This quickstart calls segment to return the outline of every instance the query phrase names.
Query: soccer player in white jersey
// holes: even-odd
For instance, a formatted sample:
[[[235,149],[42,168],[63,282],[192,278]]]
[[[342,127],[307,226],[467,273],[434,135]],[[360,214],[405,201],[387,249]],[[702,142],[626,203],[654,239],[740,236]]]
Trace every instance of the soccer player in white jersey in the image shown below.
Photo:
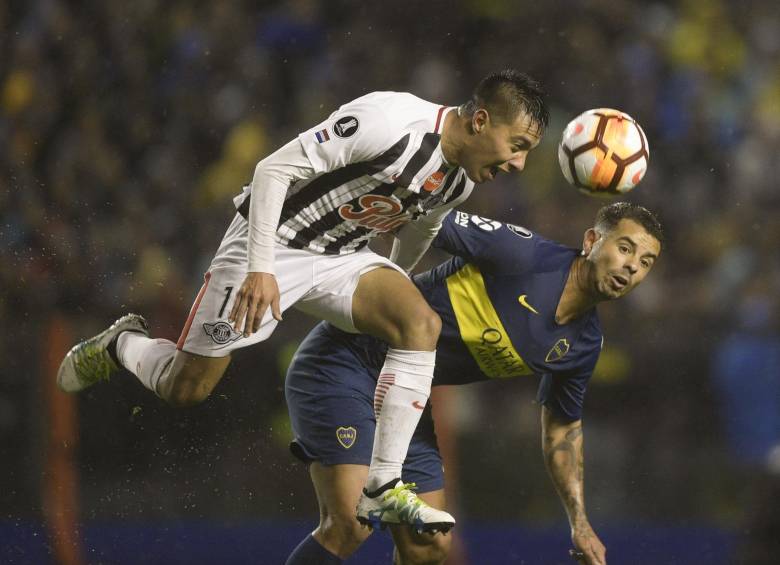
[[[498,174],[522,170],[528,153],[538,144],[549,119],[540,85],[523,73],[509,70],[490,74],[479,83],[470,101],[458,108],[432,104],[407,93],[377,92],[355,99],[257,164],[252,181],[235,200],[238,210],[209,268],[178,342],[150,338],[146,322],[139,315],[127,314],[103,332],[74,346],[64,359],[57,374],[60,388],[73,393],[107,378],[122,365],[136,376],[142,384],[172,405],[185,406],[202,402],[219,382],[230,361],[231,351],[269,338],[285,309],[293,306],[350,332],[362,332],[382,339],[390,345],[375,400],[378,415],[373,453],[364,495],[357,509],[358,518],[386,513],[425,531],[449,529],[454,523],[453,516],[422,503],[400,480],[402,463],[430,391],[441,321],[406,275],[425,252],[449,210],[467,198],[475,184],[491,180]],[[387,231],[396,236],[390,261],[365,247],[371,238]]]

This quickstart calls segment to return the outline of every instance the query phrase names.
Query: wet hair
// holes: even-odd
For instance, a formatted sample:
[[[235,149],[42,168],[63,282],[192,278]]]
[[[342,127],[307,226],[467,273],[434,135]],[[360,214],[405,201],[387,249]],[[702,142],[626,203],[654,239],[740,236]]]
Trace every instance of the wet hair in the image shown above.
[[[504,123],[512,123],[522,111],[530,116],[538,127],[539,131],[543,131],[549,124],[549,112],[544,98],[546,94],[539,82],[527,75],[513,69],[507,69],[491,73],[481,80],[477,86],[470,100],[461,106],[461,112],[471,116],[480,108],[486,109],[491,116]]]
[[[632,220],[639,224],[663,246],[665,238],[662,225],[657,218],[651,211],[644,207],[639,205],[626,202],[615,202],[601,208],[597,213],[595,223],[595,228],[602,233],[608,233],[617,227],[621,219],[627,219]]]

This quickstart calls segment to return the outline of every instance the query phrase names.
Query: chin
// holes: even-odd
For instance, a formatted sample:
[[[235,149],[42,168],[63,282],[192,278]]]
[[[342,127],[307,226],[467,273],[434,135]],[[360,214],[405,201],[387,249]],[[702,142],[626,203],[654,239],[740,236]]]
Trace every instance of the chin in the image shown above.
[[[469,179],[470,180],[476,184],[478,184],[483,182],[485,181],[481,177],[477,177],[474,173],[468,170],[465,170],[466,175]]]
[[[618,290],[614,290],[608,283],[604,283],[603,285],[599,285],[598,289],[598,293],[602,298],[602,300],[612,300],[620,298],[624,293]]]

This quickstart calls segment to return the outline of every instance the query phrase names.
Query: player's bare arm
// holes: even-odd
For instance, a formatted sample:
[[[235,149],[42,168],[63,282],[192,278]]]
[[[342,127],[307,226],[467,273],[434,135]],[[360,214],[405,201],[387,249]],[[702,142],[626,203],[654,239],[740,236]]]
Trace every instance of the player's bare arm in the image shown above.
[[[542,448],[548,472],[566,510],[572,532],[572,540],[576,549],[584,554],[580,561],[589,565],[606,565],[606,550],[603,544],[593,530],[586,515],[584,499],[583,434],[581,420],[566,422],[558,418],[553,411],[543,405],[542,410]]]

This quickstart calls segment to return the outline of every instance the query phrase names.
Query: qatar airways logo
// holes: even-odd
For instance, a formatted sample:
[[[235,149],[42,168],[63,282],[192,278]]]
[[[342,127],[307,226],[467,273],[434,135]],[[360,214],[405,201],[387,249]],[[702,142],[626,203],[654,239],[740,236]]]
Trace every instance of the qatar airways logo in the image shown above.
[[[340,216],[344,219],[363,227],[383,232],[391,231],[408,222],[410,218],[404,211],[400,203],[388,197],[368,194],[360,197],[357,202],[358,207],[352,204],[343,205],[338,210]]]

